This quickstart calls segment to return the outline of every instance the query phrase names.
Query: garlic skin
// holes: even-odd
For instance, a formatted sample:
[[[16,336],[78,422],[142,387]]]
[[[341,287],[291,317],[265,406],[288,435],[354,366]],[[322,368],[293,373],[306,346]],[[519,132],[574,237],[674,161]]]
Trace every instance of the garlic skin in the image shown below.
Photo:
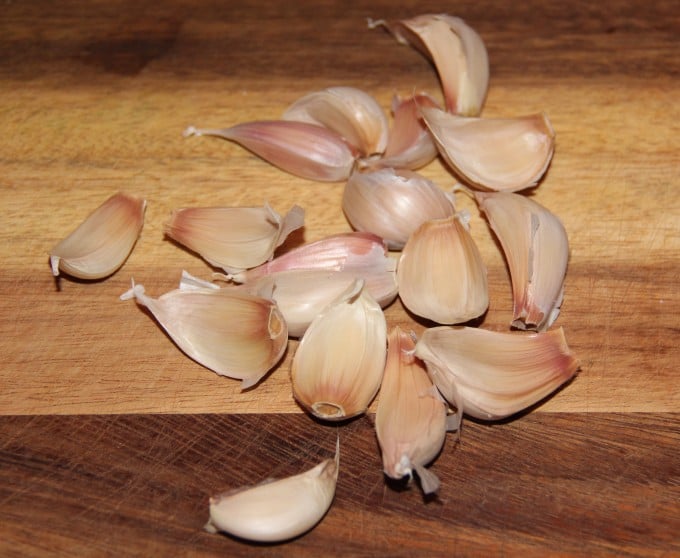
[[[272,258],[275,249],[282,244],[290,233],[304,225],[304,210],[298,206],[293,206],[283,218],[267,204],[262,207],[221,207],[187,208],[175,210],[164,227],[164,234],[202,256],[211,265],[222,268],[228,273],[236,273],[245,269],[255,267]]]
[[[381,449],[384,471],[387,476],[396,479],[412,476],[414,469],[419,477],[423,493],[428,494],[436,492],[441,484],[434,473],[425,468],[439,453],[444,443],[447,426],[447,415],[446,404],[436,390],[423,362],[414,356],[415,340],[396,326],[389,334],[387,358],[375,418],[376,435]]]
[[[280,120],[266,120],[242,123],[225,129],[201,129],[190,126],[182,133],[185,137],[194,135],[199,136],[207,135],[216,136],[236,142],[266,161],[289,173],[309,180],[331,182],[346,180],[354,166],[357,153],[336,133],[324,127],[309,123]]]
[[[274,302],[242,292],[238,289],[217,289],[195,286],[189,289],[177,289],[169,292],[156,299],[146,296],[144,286],[133,283],[133,287],[121,296],[121,300],[136,299],[137,303],[148,308],[158,322],[182,351],[195,361],[221,375],[242,380],[241,387],[245,389],[254,386],[281,359],[287,346],[287,326],[282,315]]]
[[[388,124],[387,119],[381,107],[371,95],[355,87],[338,86],[307,94],[288,107],[281,118],[285,120],[304,122],[323,126],[340,135],[364,156],[384,153],[387,144],[388,134]]]
[[[569,257],[569,245],[566,230],[558,217],[534,200],[518,194],[500,192],[496,193],[476,193],[475,198],[501,245],[510,271],[513,293],[513,317],[512,326],[522,329],[532,329],[543,331],[550,327],[559,315],[564,289],[564,283]]]
[[[445,399],[469,416],[485,420],[498,420],[512,415],[540,401],[574,376],[580,365],[567,344],[562,328],[541,333],[503,333],[468,327],[434,327],[426,330],[416,344],[415,355],[426,363],[428,372]]]
[[[404,305],[413,313],[441,324],[452,324],[465,322],[484,314],[489,303],[486,267],[476,245],[469,232],[469,215],[462,212],[448,218],[425,222],[412,234],[402,251],[397,270],[397,279],[400,297]]]
[[[380,387],[384,370],[386,355],[386,320],[381,308],[366,291],[362,280],[356,280],[349,289],[314,319],[300,341],[292,362],[291,375],[294,397],[303,408],[318,418],[334,421],[346,419],[364,413]]]
[[[383,238],[390,250],[401,250],[411,234],[425,221],[450,217],[455,214],[454,199],[453,195],[444,192],[431,181],[413,171],[405,170],[383,169],[369,172],[353,172],[345,186],[342,203],[343,212],[354,229],[373,233]]]
[[[59,276],[60,271],[77,278],[89,280],[101,279],[110,276],[122,266],[131,252],[143,228],[146,200],[120,192],[111,197],[95,210],[69,235],[54,246],[50,252],[50,266],[54,276]]]
[[[422,107],[421,111],[425,122],[431,132],[440,153],[450,166],[470,185],[487,190],[502,191],[516,191],[535,186],[548,168],[554,151],[555,133],[550,122],[544,113],[512,118],[476,118],[453,115],[435,108]]]
[[[247,540],[263,542],[281,542],[302,535],[318,524],[327,512],[334,498],[339,470],[339,441],[337,442],[335,459],[327,459],[305,472],[294,476],[268,482],[211,497],[209,509],[210,518],[205,527],[206,531],[213,533],[222,531]]]

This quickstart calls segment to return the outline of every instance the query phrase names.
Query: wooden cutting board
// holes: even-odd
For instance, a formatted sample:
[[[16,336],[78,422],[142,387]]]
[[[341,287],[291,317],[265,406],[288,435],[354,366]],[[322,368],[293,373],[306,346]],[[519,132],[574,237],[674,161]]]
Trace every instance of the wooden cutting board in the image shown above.
[[[543,3],[467,2],[304,2],[264,4],[256,2],[45,2],[6,2],[0,21],[0,200],[2,204],[0,298],[0,552],[3,556],[84,555],[355,555],[368,556],[481,555],[680,555],[680,383],[678,379],[680,312],[680,107],[679,17],[672,2]],[[211,267],[163,237],[163,221],[177,207],[270,205],[281,213],[296,202],[306,210],[306,228],[291,239],[291,245],[350,230],[340,208],[343,184],[310,182],[281,172],[234,144],[214,138],[182,138],[187,125],[221,127],[256,119],[276,119],[289,104],[307,92],[335,85],[352,85],[371,93],[387,111],[393,95],[424,90],[441,99],[436,73],[420,53],[397,42],[382,29],[368,30],[366,17],[392,19],[453,10],[482,34],[491,60],[491,81],[484,116],[510,116],[546,111],[558,135],[554,159],[545,179],[531,196],[560,215],[569,234],[571,251],[563,308],[558,322],[582,365],[578,378],[529,413],[496,425],[465,421],[459,445],[452,436],[431,469],[443,480],[439,498],[426,502],[415,485],[405,490],[385,483],[370,414],[339,427],[319,424],[301,412],[290,394],[289,367],[297,343],[292,340],[283,362],[255,389],[242,392],[237,381],[220,377],[185,357],[137,304],[117,300],[133,279],[155,297],[176,287],[182,269],[209,279]],[[342,462],[335,503],[322,523],[306,536],[280,546],[259,546],[204,532],[208,496],[216,492],[300,472],[332,454],[337,434],[342,442]],[[105,199],[121,189],[148,199],[144,231],[125,266],[106,281],[53,280],[46,253]],[[462,198],[459,205],[472,211],[471,230],[488,267],[491,305],[480,327],[505,330],[511,318],[511,290],[504,260],[478,210]],[[397,302],[386,310],[387,323],[420,332],[424,329]],[[438,160],[420,172],[448,190],[455,178]]]

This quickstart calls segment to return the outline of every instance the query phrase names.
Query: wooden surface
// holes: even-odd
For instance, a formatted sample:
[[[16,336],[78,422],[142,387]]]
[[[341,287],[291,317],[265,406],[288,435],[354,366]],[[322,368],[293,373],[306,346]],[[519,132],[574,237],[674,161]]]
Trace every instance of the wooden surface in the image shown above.
[[[37,2],[5,2],[0,17],[0,251],[3,269],[0,273],[0,555],[333,555],[680,555],[680,395],[678,333],[680,329],[680,20],[674,2],[432,2],[272,2],[162,2]],[[443,482],[439,500],[425,502],[415,487],[403,491],[384,483],[370,415],[337,428],[314,423],[293,403],[288,376],[294,341],[284,361],[255,389],[242,393],[237,381],[219,377],[185,357],[135,303],[118,301],[133,277],[155,297],[175,287],[182,269],[208,278],[210,267],[162,237],[162,224],[173,208],[200,205],[270,205],[282,212],[295,202],[306,209],[306,229],[291,242],[311,241],[349,228],[339,208],[343,185],[313,183],[280,172],[234,144],[212,138],[182,138],[186,125],[224,126],[253,119],[277,118],[288,104],[307,92],[334,85],[353,85],[372,93],[387,111],[392,94],[426,90],[441,99],[437,77],[420,53],[397,44],[385,31],[366,29],[366,17],[390,19],[453,10],[476,28],[486,42],[491,62],[491,83],[484,116],[507,116],[546,110],[557,132],[556,152],[549,173],[533,196],[560,215],[570,236],[571,254],[560,324],[582,364],[578,378],[531,413],[495,426],[465,421],[460,446],[450,438],[433,468]],[[283,546],[257,546],[202,532],[210,493],[304,470],[331,454],[339,431],[343,458],[335,503],[318,529]],[[102,201],[120,189],[148,199],[145,228],[133,253],[120,272],[102,282],[53,281],[46,252]],[[511,319],[510,285],[503,259],[478,211],[461,199],[472,212],[472,231],[489,268],[491,306],[481,327],[504,330]],[[422,331],[397,302],[386,311],[388,323]],[[444,165],[437,161],[421,172],[446,189],[454,182]]]

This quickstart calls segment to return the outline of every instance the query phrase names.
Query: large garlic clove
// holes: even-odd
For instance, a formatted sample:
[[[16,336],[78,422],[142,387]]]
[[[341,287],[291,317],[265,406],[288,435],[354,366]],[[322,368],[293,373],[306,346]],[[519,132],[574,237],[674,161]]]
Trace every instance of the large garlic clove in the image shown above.
[[[497,193],[477,193],[475,196],[480,207],[485,214],[504,251],[510,272],[513,290],[513,326],[522,329],[535,329],[541,332],[551,326],[559,314],[563,296],[564,282],[569,256],[568,238],[564,227],[559,218],[537,202],[519,194],[501,192]]]
[[[303,122],[267,120],[249,122],[222,129],[198,129],[192,126],[185,130],[184,135],[212,135],[236,142],[270,163],[289,173],[311,180],[332,182],[346,180],[354,166],[356,153],[338,134],[322,126]]]
[[[335,458],[325,460],[310,470],[297,475],[273,481],[266,481],[258,485],[224,493],[211,498],[209,507],[210,519],[204,528],[211,533],[223,531],[243,539],[262,542],[279,542],[291,539],[305,533],[317,525],[327,512],[334,498],[339,468],[339,441],[337,442]]]
[[[414,469],[420,480],[423,491],[427,494],[435,492],[439,489],[439,480],[432,472],[425,468],[438,454],[444,443],[447,426],[447,413],[446,404],[435,388],[422,361],[414,356],[415,342],[411,336],[396,327],[389,333],[387,358],[375,418],[376,433],[382,453],[382,459],[385,474],[394,479],[400,479],[407,475],[411,477]]]
[[[453,195],[445,193],[431,181],[413,171],[388,169],[369,172],[353,172],[345,187],[342,203],[343,210],[352,227],[360,231],[369,231],[383,238],[390,249],[400,250],[414,231],[425,221],[450,217],[455,213]]]
[[[386,320],[381,308],[364,289],[363,281],[357,280],[334,302],[313,320],[300,342],[292,362],[291,375],[294,396],[303,408],[319,418],[329,420],[340,420],[352,417],[364,412],[378,391],[383,374],[386,356]]]
[[[541,333],[502,333],[467,327],[435,327],[425,331],[417,343],[414,354],[425,362],[429,373],[438,388],[447,400],[472,417],[488,420],[498,420],[514,414],[540,401],[574,376],[579,366],[577,361],[567,344],[562,328]]]
[[[381,107],[371,95],[354,87],[338,86],[307,94],[292,104],[281,117],[286,120],[306,122],[323,126],[337,133],[358,150],[362,155],[367,156],[383,153],[387,144],[388,132],[388,124],[387,119]]]
[[[411,44],[432,60],[439,75],[446,102],[446,107],[449,112],[476,117],[480,113],[487,93],[489,77],[489,65],[486,47],[479,34],[461,19],[447,14],[425,14],[388,24],[382,21],[368,24],[372,27],[383,23],[401,44]]]
[[[441,155],[464,180],[474,186],[490,190],[503,191],[516,191],[534,186],[544,174],[551,160],[554,151],[555,133],[547,116],[543,113],[513,118],[476,118],[453,115],[435,108],[421,108],[424,120],[431,132]]]
[[[53,275],[58,277],[60,270],[74,277],[90,280],[103,278],[112,274],[124,264],[139,236],[143,225],[146,200],[120,192],[111,197],[95,210],[69,235],[53,247],[50,253],[50,263]]]
[[[450,324],[466,322],[481,315],[486,311],[489,301],[486,269],[478,249],[470,234],[467,214],[460,213],[448,218],[430,221],[423,224],[413,233],[404,247],[397,267],[397,279],[400,297],[405,306],[413,313],[441,324]]]
[[[154,299],[145,294],[143,285],[133,285],[132,289],[120,296],[123,301],[134,297],[139,304],[148,308],[158,322],[182,351],[195,361],[219,374],[242,380],[242,390],[255,385],[281,358],[287,346],[287,326],[275,303],[266,299],[253,296],[236,289],[218,289],[195,287],[187,290],[176,289]]]
[[[237,273],[245,269],[255,267],[270,259],[274,251],[292,231],[304,225],[304,210],[298,206],[293,206],[283,218],[266,204],[262,207],[232,207],[186,208],[173,211],[169,221],[164,226],[165,234],[176,241],[199,254],[212,265],[223,269],[228,273]]]

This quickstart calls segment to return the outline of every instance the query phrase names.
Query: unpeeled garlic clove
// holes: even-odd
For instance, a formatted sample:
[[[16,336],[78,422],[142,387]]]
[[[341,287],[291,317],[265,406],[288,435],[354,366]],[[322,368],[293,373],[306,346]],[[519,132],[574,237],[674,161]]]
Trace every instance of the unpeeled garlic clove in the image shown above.
[[[145,294],[144,286],[134,283],[132,288],[121,296],[123,301],[134,297],[139,304],[148,308],[158,322],[182,351],[195,361],[219,374],[242,380],[242,390],[255,385],[281,358],[287,346],[287,327],[284,319],[274,302],[242,292],[238,289],[219,289],[195,287],[188,289],[176,289],[154,299]]]
[[[540,401],[574,376],[579,366],[577,361],[567,344],[562,328],[541,333],[503,333],[467,327],[437,327],[425,330],[416,345],[415,355],[425,361],[429,374],[440,391],[448,401],[470,416],[486,420],[498,420],[514,414]]]
[[[273,481],[266,481],[257,485],[221,494],[211,498],[209,508],[210,518],[204,529],[212,533],[222,531],[247,540],[263,542],[279,542],[291,539],[305,533],[317,525],[327,512],[334,498],[339,468],[339,440],[337,441],[335,458],[325,460],[310,470],[297,475]]]
[[[564,284],[569,255],[568,239],[565,228],[559,218],[539,203],[522,195],[505,192],[493,193],[475,193],[479,206],[486,216],[503,249],[511,275],[513,294],[513,326],[522,329],[546,330],[558,317],[563,296]]]
[[[350,288],[313,320],[300,342],[292,362],[291,375],[294,396],[303,408],[319,418],[327,420],[342,420],[364,413],[380,387],[386,356],[386,324],[385,317],[380,307],[366,291],[362,280],[356,280]]]
[[[266,120],[242,123],[229,128],[219,129],[200,129],[190,126],[184,131],[184,136],[200,135],[212,135],[236,142],[270,163],[289,173],[311,180],[332,182],[346,180],[354,166],[357,153],[336,133],[322,126],[308,123],[282,120]]]
[[[352,227],[360,231],[368,231],[382,237],[391,250],[400,250],[414,231],[425,221],[450,217],[455,213],[453,195],[444,192],[431,181],[413,171],[405,170],[382,169],[377,171],[363,172],[354,171],[345,186],[342,203],[343,210]]]
[[[469,232],[469,215],[462,212],[451,217],[425,222],[413,233],[403,248],[397,269],[397,279],[400,297],[404,305],[413,313],[441,324],[451,324],[465,322],[484,314],[489,304],[486,268],[476,245]]]
[[[184,208],[173,211],[169,221],[163,226],[166,235],[202,256],[211,265],[222,268],[228,273],[236,273],[245,269],[255,267],[270,259],[276,249],[292,231],[304,225],[304,210],[298,206],[293,206],[283,218],[266,204],[262,207],[226,207]]]
[[[425,122],[430,130],[440,153],[453,169],[469,184],[489,190],[504,191],[516,191],[535,186],[547,169],[554,151],[555,133],[550,122],[544,113],[512,118],[476,118],[453,115],[435,108],[422,107],[421,111]]]
[[[58,277],[60,270],[74,277],[90,280],[104,278],[114,273],[125,262],[136,242],[143,226],[146,200],[120,192],[111,197],[89,215],[74,231],[52,248],[50,252],[50,263],[53,275]]]
[[[387,119],[381,107],[371,95],[355,87],[338,86],[307,94],[292,104],[283,114],[282,119],[321,125],[337,133],[358,150],[362,155],[367,156],[384,153],[387,144],[388,132]]]

